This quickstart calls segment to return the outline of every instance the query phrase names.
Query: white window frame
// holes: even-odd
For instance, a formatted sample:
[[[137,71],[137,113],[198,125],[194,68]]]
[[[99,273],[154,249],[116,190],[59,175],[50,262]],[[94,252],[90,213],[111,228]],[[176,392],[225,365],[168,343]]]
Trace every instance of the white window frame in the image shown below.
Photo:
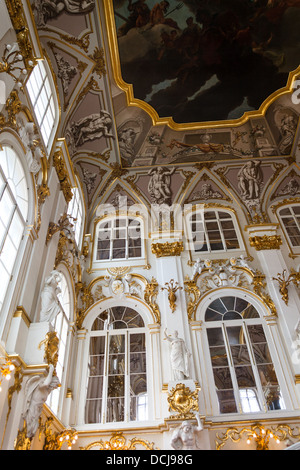
[[[80,248],[82,241],[83,234],[84,230],[85,220],[85,208],[82,193],[79,182],[77,180],[77,187],[73,187],[73,196],[68,206],[68,215],[77,220],[71,222],[74,226],[74,235],[77,246]]]
[[[245,251],[245,248],[240,229],[237,222],[235,214],[226,208],[221,207],[219,208],[212,207],[193,211],[187,214],[185,218],[187,239],[190,250],[194,255],[211,254],[227,252],[234,253]],[[210,222],[209,220],[205,221],[204,216],[208,212],[215,212],[215,218],[211,220],[213,222],[217,223],[222,242],[223,248],[217,250],[211,249],[211,243],[208,234],[209,232],[206,226],[206,222]],[[238,248],[232,248],[234,249],[227,248],[226,241],[224,235],[224,230],[221,225],[222,220],[226,221],[229,220],[232,222],[233,226],[239,246]],[[191,227],[193,223],[201,224],[203,227],[202,234],[203,232],[203,237],[197,241],[207,245],[207,249],[202,251],[196,251],[195,247],[195,243],[193,239],[195,232],[193,232]],[[229,216],[225,219],[219,219],[219,212],[223,212]],[[199,214],[199,220],[192,221],[192,217]]]
[[[3,237],[0,241],[0,263],[3,270],[3,276],[6,272],[8,281],[6,286],[3,285],[4,279],[2,277],[2,300],[0,310],[3,307],[13,274],[16,270],[20,268],[20,263],[17,263],[26,228],[28,223],[30,198],[28,183],[26,173],[19,154],[15,149],[8,145],[3,143],[2,146],[1,155],[5,155],[6,162],[11,162],[6,167],[7,174],[0,168],[1,173],[4,183],[0,189],[0,202],[5,197],[9,198],[13,206],[10,215],[9,220],[3,223],[4,229]],[[12,235],[11,230],[16,216],[22,226],[16,245],[16,234]],[[8,257],[11,262],[9,269],[6,268],[8,264],[3,257],[5,254],[5,249],[8,243],[12,244]],[[21,179],[16,173],[17,170],[22,175]],[[13,256],[12,248],[15,248],[15,255]],[[20,202],[24,205],[22,210],[20,206]],[[21,182],[23,186],[21,189]],[[13,165],[11,164],[13,160]]]
[[[109,347],[109,341],[111,337],[118,335],[124,335],[125,339],[125,355],[124,392],[124,420],[117,422],[120,423],[128,423],[138,425],[143,422],[149,420],[149,415],[150,411],[149,406],[149,395],[150,391],[149,376],[149,359],[147,331],[145,323],[143,327],[118,329],[91,330],[89,334],[88,348],[90,349],[90,342],[93,337],[101,337],[105,338],[105,356],[103,382],[102,387],[103,394],[100,398],[100,392],[98,398],[94,397],[90,399],[86,397],[88,386],[86,386],[85,397],[85,402],[84,409],[88,400],[104,400],[103,401],[102,406],[101,421],[98,423],[84,423],[89,426],[101,424],[115,425],[117,421],[107,421],[108,389],[109,373],[108,375]],[[132,374],[130,374],[129,355],[130,357],[130,335],[143,334],[145,338],[146,377],[147,391],[140,396],[145,397],[146,394],[146,400],[147,416],[142,420],[130,420],[130,404],[131,400],[130,391],[130,378]],[[89,371],[87,366],[86,377],[86,382],[88,385]],[[133,309],[142,319],[143,318],[138,309]],[[116,306],[127,308],[127,306],[121,304]],[[90,350],[87,357],[90,358]],[[128,304],[128,308],[132,308]],[[137,411],[138,409],[138,401],[137,403]]]
[[[296,390],[291,384],[293,373],[289,368],[285,350],[279,339],[274,345],[274,338],[280,337],[280,333],[274,323],[269,323],[267,319],[270,314],[264,303],[251,293],[237,288],[221,288],[210,292],[198,305],[196,316],[196,322],[201,322],[201,333],[199,334],[196,329],[192,329],[191,333],[196,346],[194,351],[203,350],[204,354],[203,360],[199,358],[195,360],[195,367],[198,372],[200,381],[203,385],[202,393],[205,395],[204,401],[208,404],[209,409],[201,410],[207,414],[211,414],[219,419],[226,420],[229,418],[234,419],[239,416],[243,419],[249,417],[252,419],[258,419],[275,417],[281,414],[285,414],[288,410],[297,412],[298,404]],[[262,324],[272,360],[276,373],[285,408],[281,410],[267,410],[263,409],[259,412],[241,413],[238,408],[237,413],[220,413],[218,400],[210,355],[207,331],[210,323],[212,327],[217,327],[218,322],[205,322],[205,314],[207,309],[212,302],[217,299],[228,296],[239,297],[246,300],[256,308],[260,318],[248,319],[249,324]],[[228,320],[225,322],[227,326],[237,326],[240,320]]]
[[[105,217],[98,221],[95,227],[94,245],[93,254],[93,265],[100,267],[104,265],[116,265],[121,266],[129,264],[135,264],[135,263],[145,259],[145,249],[144,226],[143,218],[133,215],[118,215],[111,217]],[[127,222],[130,220],[138,221],[139,225],[141,244],[141,256],[135,257],[129,257],[129,243],[130,237],[128,237],[130,230],[130,224]],[[113,258],[113,241],[115,240],[113,237],[113,231],[122,230],[126,230],[125,247],[125,257],[121,258]],[[109,259],[97,259],[99,233],[103,233],[104,240],[110,240],[109,247]],[[115,227],[117,220],[125,220],[126,222],[124,226]],[[111,227],[101,229],[101,225],[105,223],[109,223]],[[132,226],[133,233],[136,226]]]
[[[27,80],[26,87],[33,109],[40,132],[45,146],[50,153],[59,121],[59,109],[58,98],[49,67],[45,60],[39,60]]]
[[[68,356],[69,342],[71,318],[73,305],[72,294],[67,273],[63,272],[64,269],[57,268],[61,275],[61,280],[58,285],[61,291],[58,295],[59,301],[63,309],[55,318],[52,323],[53,328],[56,333],[59,340],[58,362],[56,368],[57,375],[61,383],[66,379],[64,375],[65,366]],[[64,396],[64,383],[62,386],[53,390],[49,395],[47,399],[47,404],[55,415],[57,415],[61,412],[63,396]]]
[[[278,208],[277,213],[278,218],[283,232],[287,240],[289,245],[292,252],[299,251],[300,249],[300,244],[298,245],[293,245],[291,238],[291,236],[287,231],[286,227],[283,221],[286,217],[292,217],[299,232],[299,239],[300,237],[300,222],[298,221],[293,209],[295,207],[299,207],[299,211],[300,209],[300,204],[294,203],[290,203],[292,204],[285,205]],[[289,209],[291,211],[291,215],[281,215],[280,212],[285,209]],[[299,216],[300,218],[300,213]]]

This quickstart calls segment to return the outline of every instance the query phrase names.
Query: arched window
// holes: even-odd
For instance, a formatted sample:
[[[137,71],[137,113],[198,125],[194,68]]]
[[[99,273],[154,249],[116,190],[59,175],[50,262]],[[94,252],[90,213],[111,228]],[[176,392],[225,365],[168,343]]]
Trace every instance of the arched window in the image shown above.
[[[284,230],[293,248],[294,247],[300,247],[300,205],[292,205],[294,206],[283,207],[279,212],[279,216]]]
[[[66,348],[68,335],[69,331],[69,327],[71,311],[71,301],[70,292],[66,277],[60,272],[61,278],[58,287],[60,290],[58,297],[62,310],[56,317],[53,322],[53,328],[56,333],[59,340],[59,347],[58,362],[56,368],[57,375],[61,383],[63,376],[63,370],[66,354]],[[60,394],[61,389],[57,388],[51,392],[48,398],[47,403],[53,412],[57,414],[58,411]]]
[[[133,309],[129,307],[117,306],[108,309],[97,317],[91,329],[88,371],[88,380],[85,411],[85,423],[103,423],[146,420],[148,413],[147,386],[146,353],[146,341],[144,321],[140,315]]]
[[[242,250],[243,246],[235,218],[230,212],[221,210],[198,210],[189,215],[187,229],[188,237],[192,251],[196,253],[206,252],[227,251]]]
[[[96,230],[97,236],[97,243],[95,257],[95,261],[122,260],[126,260],[140,258],[144,255],[142,240],[142,221],[138,218],[123,216],[118,216],[120,217],[106,218],[98,223]]]
[[[48,149],[51,147],[58,123],[58,107],[56,95],[53,84],[51,87],[51,82],[45,66],[44,61],[38,61],[37,64],[32,71],[26,84],[29,95],[37,121],[45,145]]]
[[[283,409],[284,405],[279,384],[269,349],[262,322],[256,308],[245,299],[233,296],[228,296],[214,300],[207,309],[205,315],[205,322],[216,393],[218,400],[220,413],[237,413],[260,412]]]
[[[83,198],[80,190],[78,185],[78,187],[73,188],[72,193],[73,191],[73,197],[70,202],[68,206],[68,215],[77,220],[74,222],[75,240],[79,248],[82,240],[84,220],[84,209]]]
[[[1,281],[0,298],[0,310],[1,310],[8,286],[9,282],[11,278],[27,220],[28,212],[28,202],[29,192],[24,170],[17,154],[11,147],[3,146],[0,151],[0,277]]]

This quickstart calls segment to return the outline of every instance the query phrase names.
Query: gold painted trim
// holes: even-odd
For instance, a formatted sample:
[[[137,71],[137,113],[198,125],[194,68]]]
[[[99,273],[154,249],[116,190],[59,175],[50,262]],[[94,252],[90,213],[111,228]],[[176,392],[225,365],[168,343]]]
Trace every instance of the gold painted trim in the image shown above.
[[[108,0],[103,3],[111,60],[113,74],[116,84],[121,90],[125,92],[127,106],[135,106],[143,110],[149,115],[152,120],[152,125],[166,125],[177,131],[188,130],[196,130],[206,128],[224,128],[240,126],[248,122],[250,118],[262,118],[271,104],[280,97],[293,91],[293,84],[300,72],[300,66],[294,71],[290,72],[286,86],[273,93],[265,100],[257,111],[251,111],[245,112],[241,118],[233,120],[221,121],[211,121],[179,124],[174,121],[172,117],[160,118],[154,108],[147,103],[134,97],[133,86],[125,82],[122,77],[117,36],[114,17],[113,0]]]
[[[24,322],[29,329],[31,322],[31,321],[26,311],[23,306],[18,306],[13,316],[13,318],[21,318]]]

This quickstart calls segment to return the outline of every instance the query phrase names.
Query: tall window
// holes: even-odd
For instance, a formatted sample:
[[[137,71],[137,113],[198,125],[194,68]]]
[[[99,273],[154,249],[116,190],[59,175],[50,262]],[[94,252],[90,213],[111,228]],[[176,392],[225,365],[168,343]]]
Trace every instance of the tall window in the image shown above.
[[[140,219],[123,216],[114,218],[106,219],[100,222],[97,227],[97,238],[96,261],[109,260],[115,260],[140,258],[143,256],[142,239],[142,227]]]
[[[146,357],[146,342],[144,322],[140,315],[134,309],[119,306],[111,308],[99,315],[92,326],[89,356],[88,375],[85,416],[86,423],[102,423],[146,420],[148,407],[147,390]]]
[[[261,320],[256,309],[247,301],[238,297],[228,296],[213,301],[206,311],[205,318],[210,355],[216,391],[218,399],[220,413],[243,413],[278,410],[284,408],[279,385]]]
[[[217,210],[209,210],[207,211],[198,211],[190,215],[188,222],[188,235],[193,251],[197,253],[204,252],[227,251],[242,249],[238,236],[238,230],[235,221],[230,213],[228,212]]]
[[[30,75],[26,85],[34,111],[44,142],[47,147],[52,144],[52,138],[54,134],[57,120],[56,115],[56,107],[54,98],[54,94],[51,87],[49,78],[46,71],[43,61],[38,61],[37,65],[35,66]]]
[[[56,368],[57,375],[61,383],[63,376],[63,372],[64,364],[66,353],[66,347],[69,329],[70,317],[71,312],[70,303],[70,293],[66,278],[61,272],[61,279],[58,285],[60,292],[58,296],[59,301],[62,307],[62,311],[57,315],[54,321],[53,326],[59,340],[59,347],[58,362]],[[47,403],[53,412],[57,414],[58,410],[60,393],[60,387],[51,392],[48,398]]]
[[[77,220],[74,222],[75,236],[75,240],[79,248],[81,242],[83,230],[84,218],[84,209],[81,192],[76,186],[73,190],[73,197],[69,204],[68,209],[68,215]]]
[[[284,229],[291,243],[292,247],[300,247],[300,205],[294,205],[296,206],[285,207],[279,211],[279,215]]]
[[[4,145],[0,151],[0,279],[1,283],[0,296],[0,310],[1,310],[8,286],[11,277],[26,224],[28,212],[28,198],[29,194],[24,170],[18,157],[14,150]]]

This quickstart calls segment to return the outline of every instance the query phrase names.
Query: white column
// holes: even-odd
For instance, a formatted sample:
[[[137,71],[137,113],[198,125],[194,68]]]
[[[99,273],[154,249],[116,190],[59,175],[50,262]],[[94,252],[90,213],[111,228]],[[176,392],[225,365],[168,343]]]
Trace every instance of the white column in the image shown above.
[[[280,236],[277,240],[277,234],[278,224],[264,224],[260,225],[247,227],[250,240],[257,251],[257,255],[260,262],[261,268],[266,277],[267,290],[276,307],[278,317],[276,318],[277,329],[281,330],[286,357],[290,362],[287,364],[294,375],[300,374],[300,361],[293,361],[293,357],[295,352],[295,329],[300,317],[300,300],[295,288],[291,284],[288,288],[289,298],[287,306],[279,290],[279,283],[272,278],[278,278],[278,274],[282,274],[285,269],[289,275],[289,269],[280,250],[281,242]]]
[[[152,389],[153,397],[152,401],[153,405],[153,418],[158,419],[162,418],[162,372],[161,365],[160,342],[160,332],[161,328],[159,324],[148,324],[150,340],[150,354],[147,355],[151,361],[152,372],[151,377],[153,377]]]
[[[87,358],[85,358],[85,350],[87,338],[87,331],[84,329],[77,331],[77,355],[74,356],[73,364],[72,364],[74,372],[74,380],[72,409],[70,415],[70,425],[77,425],[84,424],[85,402],[85,396],[84,391],[86,383],[83,379],[84,364],[87,366]]]
[[[200,386],[199,397],[199,411],[201,415],[207,416],[212,414],[211,396],[208,381],[207,371],[205,365],[205,361],[201,358],[205,358],[203,342],[203,335],[204,333],[201,321],[192,321],[190,323],[192,343],[193,345],[193,356],[198,359],[195,360],[196,374],[196,379]]]
[[[158,302],[161,314],[162,361],[163,369],[163,382],[168,383],[173,380],[170,359],[170,346],[168,342],[164,340],[164,330],[167,329],[167,333],[173,335],[176,330],[178,333],[178,337],[184,340],[189,351],[191,351],[191,345],[187,311],[184,290],[184,285],[183,272],[181,262],[181,250],[176,248],[176,244],[181,242],[177,239],[159,239],[159,241],[154,241],[154,244],[159,244],[163,254],[156,258],[157,281],[159,285],[159,291]],[[176,308],[174,312],[171,311],[167,290],[160,290],[172,281],[182,289],[177,290],[176,294]],[[190,363],[190,372],[191,378],[194,378],[194,371],[192,357]],[[170,245],[174,246],[174,250],[169,249]]]

